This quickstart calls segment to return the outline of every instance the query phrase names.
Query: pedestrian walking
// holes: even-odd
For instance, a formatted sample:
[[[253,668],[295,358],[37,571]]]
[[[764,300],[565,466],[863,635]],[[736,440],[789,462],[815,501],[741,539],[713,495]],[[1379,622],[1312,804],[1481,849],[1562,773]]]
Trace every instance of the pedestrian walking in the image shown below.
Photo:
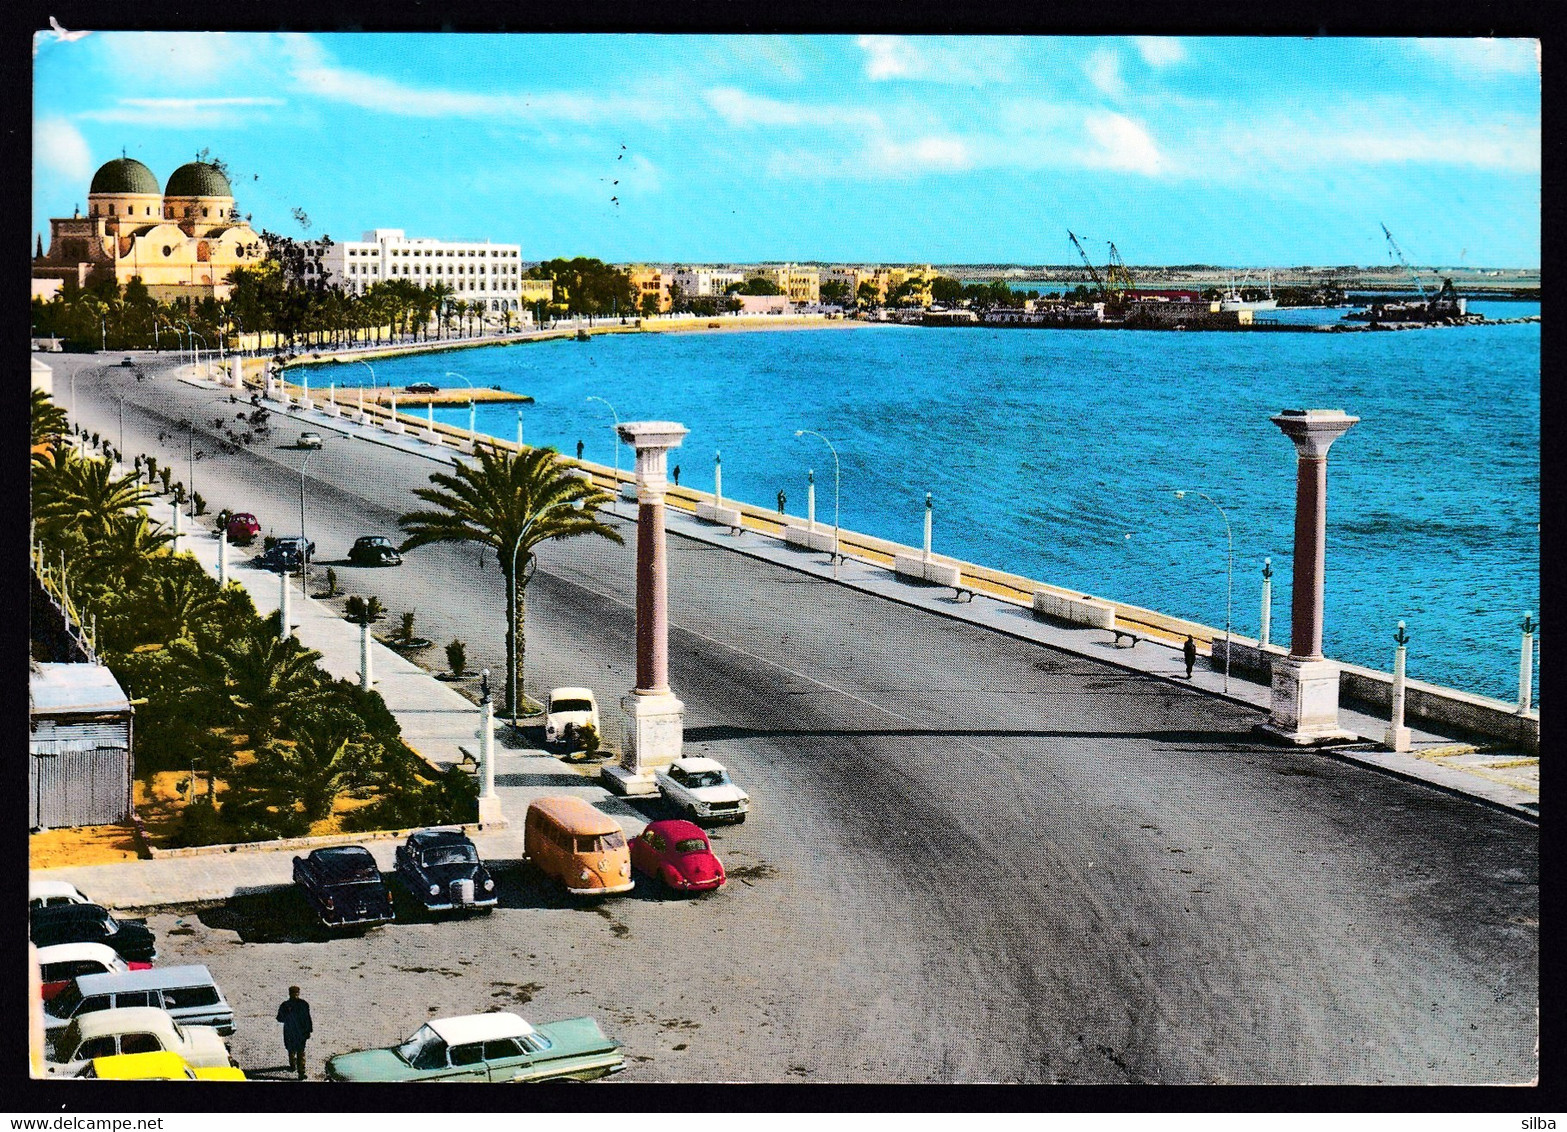
[[[785,514],[786,496],[785,491],[781,489],[777,492],[777,507],[780,514]]]
[[[1186,667],[1186,673],[1187,679],[1191,679],[1197,656],[1197,650],[1193,639],[1189,634],[1185,641],[1182,651]]]
[[[672,467],[672,476],[674,485],[678,487],[680,475],[680,465],[677,464]]]
[[[579,462],[582,460],[584,449],[584,445],[583,441],[579,439],[576,443],[576,457]]]
[[[301,989],[297,986],[289,986],[288,997],[278,1008],[277,1019],[283,1026],[283,1037],[289,1060],[289,1067],[297,1071],[298,1079],[306,1079],[306,1044],[313,1030],[308,1002],[301,997]]]

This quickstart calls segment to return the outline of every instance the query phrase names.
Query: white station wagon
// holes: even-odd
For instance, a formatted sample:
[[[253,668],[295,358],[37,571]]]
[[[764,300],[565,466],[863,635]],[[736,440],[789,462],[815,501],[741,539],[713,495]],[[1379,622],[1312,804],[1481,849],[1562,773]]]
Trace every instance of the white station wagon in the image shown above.
[[[71,883],[62,881],[29,878],[29,908],[49,907],[64,904],[84,904],[91,903],[90,899],[83,894]]]
[[[602,735],[595,696],[591,689],[583,687],[560,687],[549,691],[545,722],[545,744],[553,748],[581,743],[575,737],[582,728],[590,725]]]
[[[685,813],[690,819],[724,820],[742,823],[751,806],[749,796],[731,780],[725,767],[715,760],[703,757],[686,757],[654,771],[654,778],[660,793],[666,802]]]
[[[165,1010],[151,1007],[133,1007],[88,1013],[72,1020],[65,1028],[54,1035],[46,1072],[55,1076],[75,1075],[94,1059],[127,1053],[176,1052],[195,1068],[218,1067],[233,1064],[224,1041],[214,1028],[203,1026],[177,1024]]]

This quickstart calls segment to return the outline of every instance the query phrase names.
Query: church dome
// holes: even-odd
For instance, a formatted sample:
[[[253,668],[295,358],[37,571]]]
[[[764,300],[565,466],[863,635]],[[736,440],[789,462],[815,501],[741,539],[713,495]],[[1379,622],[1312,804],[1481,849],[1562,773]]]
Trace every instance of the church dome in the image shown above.
[[[159,187],[155,176],[149,168],[138,160],[124,157],[110,161],[97,170],[91,181],[89,194],[126,194],[159,195]]]
[[[232,189],[226,177],[215,165],[201,162],[190,162],[176,169],[169,179],[164,192],[165,197],[187,197],[232,198]]]

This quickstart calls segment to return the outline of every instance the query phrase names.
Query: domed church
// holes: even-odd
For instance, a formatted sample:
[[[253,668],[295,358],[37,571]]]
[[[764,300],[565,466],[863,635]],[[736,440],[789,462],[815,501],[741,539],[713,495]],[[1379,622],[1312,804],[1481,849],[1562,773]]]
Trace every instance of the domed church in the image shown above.
[[[144,163],[122,155],[99,168],[89,185],[88,214],[51,220],[51,238],[47,256],[40,249],[33,262],[34,294],[58,289],[42,281],[73,279],[81,285],[111,277],[121,286],[138,276],[156,299],[192,306],[203,297],[227,298],[231,290],[227,277],[235,267],[257,264],[265,257],[264,243],[239,214],[227,177],[217,164],[194,161],[176,168],[161,191],[156,176]]]

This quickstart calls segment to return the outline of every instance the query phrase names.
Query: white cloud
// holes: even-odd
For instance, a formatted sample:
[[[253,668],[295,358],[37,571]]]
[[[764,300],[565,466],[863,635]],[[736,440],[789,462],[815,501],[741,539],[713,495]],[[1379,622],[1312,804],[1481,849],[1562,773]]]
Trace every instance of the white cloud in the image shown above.
[[[1001,37],[977,37],[965,39],[948,39],[878,35],[861,35],[854,42],[866,54],[865,75],[873,81],[899,79],[961,84],[1011,81],[1020,41]]]
[[[109,53],[112,71],[139,86],[151,82],[193,86],[250,72],[274,41],[274,37],[214,32],[105,32],[102,37]]]
[[[915,174],[931,171],[952,171],[968,169],[974,164],[971,151],[964,139],[948,135],[921,137],[905,142],[883,139],[870,148],[870,162],[876,172],[895,175],[901,172]]]
[[[243,119],[234,111],[244,108],[283,106],[283,99],[267,97],[221,97],[217,98],[124,98],[114,107],[82,112],[79,117],[86,120],[134,124],[152,127],[183,128],[211,127],[235,124]]]
[[[1415,41],[1424,52],[1461,72],[1494,74],[1503,73],[1538,73],[1540,64],[1540,41],[1529,39],[1428,39]]]
[[[1084,71],[1095,88],[1108,95],[1119,98],[1126,94],[1126,85],[1120,73],[1120,57],[1114,50],[1104,49],[1093,53],[1084,63]]]
[[[1121,171],[1155,175],[1164,171],[1164,160],[1150,135],[1142,125],[1120,114],[1092,111],[1085,120],[1084,127],[1095,148],[1085,155],[1087,164]]]
[[[1145,63],[1154,67],[1163,67],[1172,65],[1185,59],[1187,54],[1184,44],[1178,39],[1167,37],[1141,36],[1134,38],[1133,42]]]
[[[1541,163],[1541,135],[1537,122],[1506,120],[1422,122],[1417,111],[1384,107],[1375,112],[1350,118],[1276,120],[1220,131],[1213,139],[1217,151],[1201,156],[1196,164],[1215,170],[1225,167],[1295,169],[1347,163],[1370,165],[1417,163],[1492,169],[1510,173],[1538,173]]]
[[[750,94],[734,87],[721,87],[703,91],[703,99],[728,124],[741,127],[758,126],[852,127],[873,128],[881,124],[881,118],[872,111],[854,107],[788,102]]]
[[[58,117],[41,120],[36,124],[34,135],[35,165],[57,175],[62,179],[76,184],[84,184],[95,170],[89,148],[80,132],[67,120]]]

